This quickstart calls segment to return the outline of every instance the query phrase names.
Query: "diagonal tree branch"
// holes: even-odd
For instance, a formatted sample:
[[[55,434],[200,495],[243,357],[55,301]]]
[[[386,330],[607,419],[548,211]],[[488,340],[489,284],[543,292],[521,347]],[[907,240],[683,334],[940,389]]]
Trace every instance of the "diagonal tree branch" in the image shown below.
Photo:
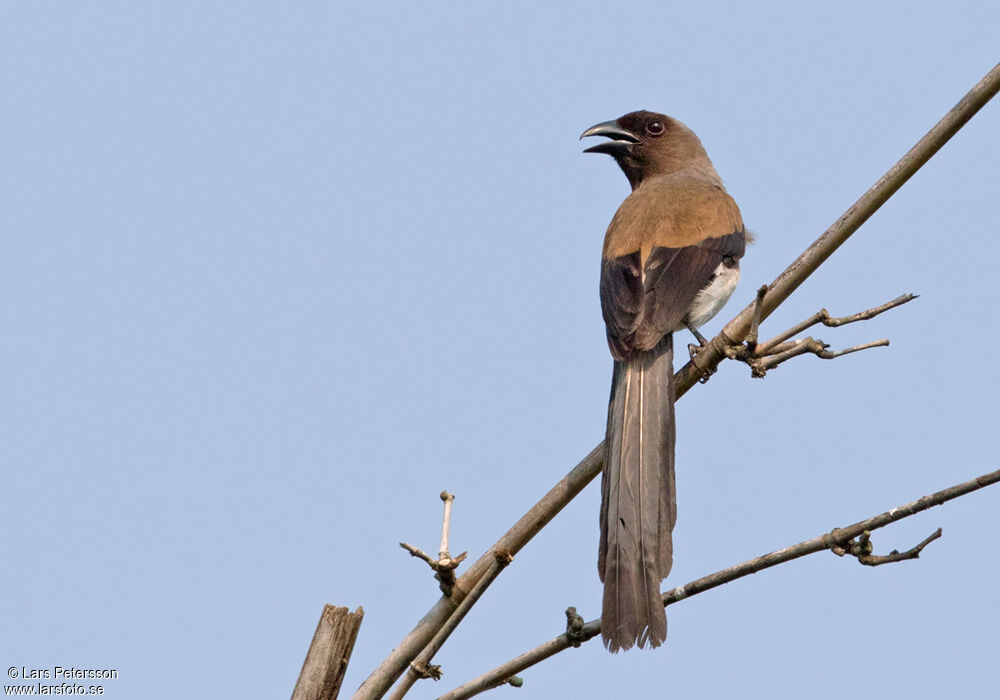
[[[680,398],[703,376],[716,368],[726,356],[725,348],[742,342],[749,332],[756,305],[760,320],[766,319],[803,282],[1000,90],[1000,63],[991,70],[913,147],[823,234],[769,285],[758,304],[752,303],[729,322],[696,358],[684,366],[675,376],[676,398]],[[450,597],[442,597],[360,687],[354,696],[354,700],[374,700],[384,695],[452,614],[461,601],[492,565],[492,550],[501,549],[514,555],[601,471],[603,445],[599,445],[557,484],[459,578]]]
[[[879,556],[864,552],[870,545],[865,534],[1000,481],[1000,469],[937,492],[856,523],[750,560],[696,580],[668,591],[661,596],[665,607],[737,579],[807,555],[829,549],[842,556],[849,553],[855,555],[861,563],[869,566],[917,558],[922,548],[941,535],[940,529],[908,552]],[[563,634],[516,657],[510,661],[475,679],[441,696],[436,700],[462,700],[503,684],[512,676],[558,653],[597,636],[600,632],[600,620],[593,620],[583,625],[582,630],[572,635]],[[849,551],[853,546],[862,548],[856,553]],[[860,537],[862,542],[853,542],[855,537]]]

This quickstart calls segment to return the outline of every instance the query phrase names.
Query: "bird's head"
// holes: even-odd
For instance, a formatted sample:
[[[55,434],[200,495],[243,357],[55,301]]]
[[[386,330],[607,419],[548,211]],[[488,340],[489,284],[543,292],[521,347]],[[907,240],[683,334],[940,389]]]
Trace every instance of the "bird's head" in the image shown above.
[[[641,110],[626,114],[618,119],[597,124],[584,131],[580,138],[595,136],[603,136],[611,139],[585,149],[585,153],[604,153],[614,157],[634,189],[647,177],[675,172],[689,168],[706,169],[714,174],[714,170],[698,137],[680,121],[660,113]]]

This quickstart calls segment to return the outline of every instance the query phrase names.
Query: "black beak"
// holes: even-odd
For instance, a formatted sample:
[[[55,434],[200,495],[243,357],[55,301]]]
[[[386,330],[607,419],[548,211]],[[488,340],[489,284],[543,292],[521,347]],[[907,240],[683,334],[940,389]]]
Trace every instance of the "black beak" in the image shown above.
[[[584,149],[584,153],[602,153],[617,156],[628,154],[632,146],[640,142],[639,138],[634,134],[618,125],[616,120],[598,123],[584,131],[580,138],[595,136],[605,136],[612,139]]]

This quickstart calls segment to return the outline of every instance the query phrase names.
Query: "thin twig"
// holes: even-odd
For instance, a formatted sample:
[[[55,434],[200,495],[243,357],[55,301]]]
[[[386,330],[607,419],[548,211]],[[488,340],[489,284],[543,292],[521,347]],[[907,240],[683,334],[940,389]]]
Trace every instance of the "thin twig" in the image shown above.
[[[750,365],[754,377],[764,377],[767,371],[790,359],[809,352],[825,350],[825,344],[817,344],[812,337],[781,344],[780,348],[771,353],[768,357],[760,359],[750,359]],[[810,347],[810,340],[813,346]]]
[[[863,320],[868,320],[886,311],[899,306],[915,299],[918,295],[908,293],[884,304],[847,316],[835,318],[830,317],[827,309],[821,309],[820,311],[769,340],[757,346],[755,354],[761,356],[772,354],[775,348],[785,341],[802,332],[817,323],[830,327],[836,327]]]
[[[408,543],[400,542],[399,545],[411,554],[411,556],[419,558],[428,563],[434,569],[437,563],[438,562],[420,549]]]
[[[667,591],[661,597],[665,607],[743,577],[794,559],[825,550],[847,550],[854,538],[990,485],[1000,482],[1000,469],[937,492],[854,524],[744,562]],[[600,634],[600,620],[593,620],[585,624],[573,641],[565,633],[536,647],[471,681],[441,696],[436,700],[463,700],[500,685],[508,678],[560,652]],[[887,555],[881,563],[916,558],[922,548],[941,535],[940,529],[907,553]]]
[[[857,541],[848,542],[845,546],[836,546],[832,547],[833,552],[839,556],[849,554],[856,557],[859,563],[872,567],[906,560],[917,559],[924,548],[931,542],[942,536],[942,529],[939,528],[917,545],[901,553],[894,549],[889,555],[872,555],[873,547],[870,540],[870,531],[866,530],[861,534]]]
[[[919,297],[919,295],[908,293],[902,295],[891,301],[873,308],[848,316],[836,318],[830,318],[823,321],[823,325],[831,327],[836,327],[862,320],[868,320],[886,311],[899,306]]]
[[[752,377],[759,378],[766,376],[767,372],[792,358],[809,353],[824,359],[833,359],[862,350],[888,346],[890,341],[884,339],[850,347],[839,351],[831,351],[823,340],[807,337],[792,341],[792,337],[818,323],[831,327],[835,327],[873,318],[882,313],[917,298],[915,294],[904,294],[887,303],[844,317],[831,317],[826,309],[821,310],[762,344],[756,344],[756,329],[759,322],[760,302],[767,288],[762,286],[758,292],[751,329],[745,344],[726,348],[727,357],[745,362],[751,369]]]
[[[884,175],[774,281],[759,308],[762,322],[793,292],[1000,90],[1000,63],[992,69]],[[488,551],[458,579],[452,595],[441,598],[371,674],[354,695],[354,700],[374,700],[383,696],[406,669],[408,665],[448,619],[460,600],[488,570],[491,564]],[[602,466],[602,442],[505,533],[491,549],[501,548],[515,555],[591,481],[600,473]],[[755,313],[753,304],[737,314],[697,357],[700,364],[703,360],[710,369],[715,369],[725,357],[725,348],[742,343]],[[677,400],[703,376],[703,370],[689,361],[674,377]]]
[[[888,339],[881,339],[879,340],[854,346],[837,351],[829,351],[825,349],[820,350],[814,353],[822,359],[835,359],[842,356],[864,350],[879,347],[887,347],[891,344]]]
[[[757,291],[757,293],[754,304],[754,310],[750,329],[747,336],[745,344],[747,352],[752,354],[756,352],[757,346],[759,327],[763,300],[768,290],[767,285],[762,285]]]
[[[877,347],[889,347],[889,340],[882,339],[836,351],[830,351],[824,341],[808,337],[794,342],[778,346],[772,354],[763,358],[753,358],[747,361],[750,365],[754,377],[763,377],[767,371],[776,367],[788,360],[799,355],[811,353],[822,359],[833,359],[856,352]]]
[[[450,522],[452,506],[455,496],[443,490],[439,496],[444,503],[443,519],[441,541],[439,549],[439,562],[443,562],[450,559],[449,546],[449,540]]]
[[[767,341],[758,345],[756,351],[757,355],[762,356],[774,354],[780,350],[777,349],[794,336],[800,333],[821,321],[829,315],[825,308],[798,323]]]

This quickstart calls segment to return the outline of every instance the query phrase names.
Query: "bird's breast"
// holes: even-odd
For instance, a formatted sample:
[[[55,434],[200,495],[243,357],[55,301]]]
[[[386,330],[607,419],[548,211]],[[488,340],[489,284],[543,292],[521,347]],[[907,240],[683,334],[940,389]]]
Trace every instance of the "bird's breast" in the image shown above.
[[[740,276],[739,260],[729,258],[717,267],[709,281],[696,296],[688,310],[685,319],[689,325],[698,328],[715,316],[727,302],[738,284]]]

